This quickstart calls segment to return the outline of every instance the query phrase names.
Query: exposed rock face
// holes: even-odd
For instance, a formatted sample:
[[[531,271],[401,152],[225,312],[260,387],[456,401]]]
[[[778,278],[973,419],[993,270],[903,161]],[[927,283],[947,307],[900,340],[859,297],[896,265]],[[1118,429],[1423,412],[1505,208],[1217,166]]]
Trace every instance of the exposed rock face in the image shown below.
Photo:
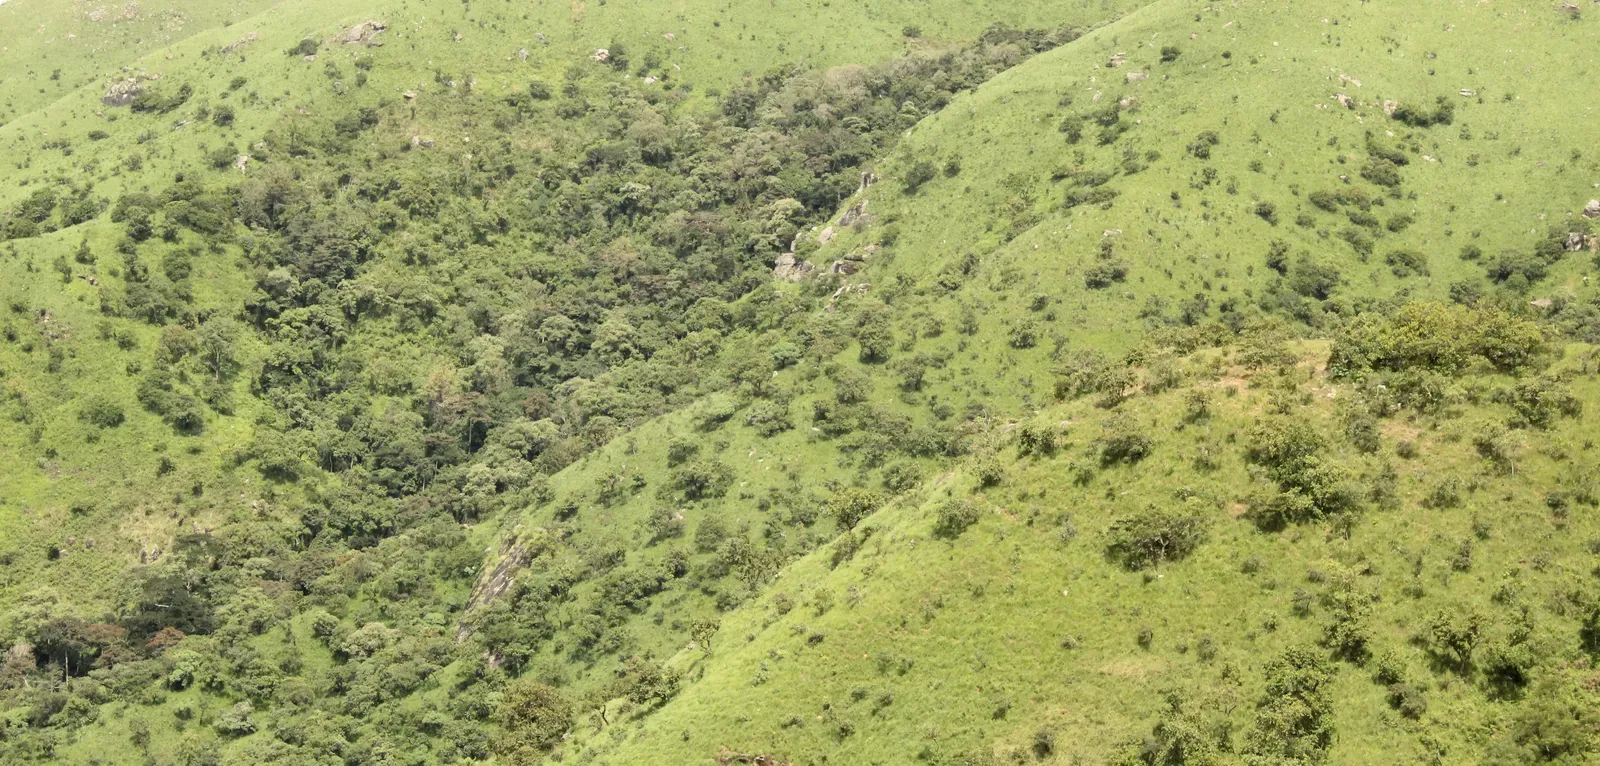
[[[826,245],[836,237],[836,233],[833,227],[830,226],[823,229],[818,235],[818,242],[822,245]]]
[[[847,209],[841,216],[839,220],[839,226],[844,227],[849,227],[853,226],[859,222],[864,222],[868,220],[867,212],[868,204],[867,198],[863,198]]]
[[[1119,53],[1111,57],[1105,66],[1108,68],[1117,68],[1123,66],[1125,62],[1125,54]]]
[[[140,80],[136,77],[131,77],[112,84],[102,98],[102,103],[108,106],[120,107],[130,105],[140,91]]]
[[[798,282],[804,280],[815,268],[811,263],[797,258],[793,252],[780,256],[776,261],[773,273],[775,279],[792,282]]]
[[[222,52],[225,54],[234,52],[244,46],[254,42],[258,39],[258,33],[251,32],[238,40],[222,48]]]
[[[377,35],[386,30],[387,26],[385,22],[373,20],[356,25],[342,35],[342,41],[346,44],[361,44],[371,47],[381,46],[382,42],[376,39]]]
[[[1581,250],[1585,247],[1585,239],[1582,233],[1578,232],[1570,232],[1565,242],[1566,250],[1574,252]]]
[[[1588,219],[1600,219],[1600,200],[1590,200],[1583,210],[1584,217]]]
[[[1335,100],[1347,109],[1355,109],[1355,104],[1354,100],[1344,93],[1338,93],[1334,95]]]
[[[1143,72],[1128,72],[1125,77],[1126,82],[1130,84],[1146,80],[1148,78],[1148,74]]]
[[[1385,100],[1383,103],[1383,109],[1386,115],[1392,117],[1399,106],[1399,102],[1392,100]]]
[[[496,598],[508,590],[515,581],[516,576],[532,557],[532,551],[529,545],[515,535],[502,541],[499,551],[499,561],[495,566],[482,571],[470,594],[464,611],[469,611]],[[458,643],[471,635],[472,629],[464,622],[457,627],[456,639]]]

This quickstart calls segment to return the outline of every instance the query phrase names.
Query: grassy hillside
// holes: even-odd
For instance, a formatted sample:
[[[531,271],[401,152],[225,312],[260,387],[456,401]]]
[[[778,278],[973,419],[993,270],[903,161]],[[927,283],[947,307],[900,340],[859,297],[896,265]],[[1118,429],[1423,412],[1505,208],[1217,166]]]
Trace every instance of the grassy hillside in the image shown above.
[[[1534,256],[1544,240],[1564,240],[1600,181],[1591,121],[1569,121],[1571,79],[1600,65],[1587,51],[1568,58],[1597,22],[1545,9],[1423,6],[1398,11],[1351,4],[1244,3],[1225,9],[1162,2],[1014,71],[917,127],[882,173],[888,181],[867,195],[874,218],[892,222],[899,238],[891,263],[874,263],[865,278],[905,290],[907,312],[925,304],[976,306],[990,363],[1016,326],[1094,346],[1125,347],[1143,325],[1195,321],[1255,304],[1316,324],[1376,296],[1446,296],[1457,283],[1470,293],[1505,287],[1532,300],[1582,292],[1593,258],[1557,252]],[[1451,122],[1418,128],[1385,114],[1386,101],[1434,110],[1437,98],[1451,109]],[[841,234],[814,259],[825,265],[882,236],[838,227]],[[902,181],[924,161],[940,172],[910,194]],[[1030,312],[1036,296],[1048,301],[1052,321]],[[1382,169],[1380,185],[1362,174],[1377,163]],[[1481,55],[1491,39],[1495,56]],[[1527,72],[1568,73],[1540,78]]]
[[[247,386],[230,386],[236,401],[200,439],[164,440],[159,422],[140,417],[130,389],[116,379],[136,373],[160,332],[139,322],[104,324],[103,294],[122,290],[119,222],[109,222],[111,202],[136,192],[160,192],[181,173],[220,186],[290,167],[306,155],[295,141],[321,141],[335,120],[369,107],[385,114],[381,148],[367,139],[356,143],[391,164],[390,149],[424,139],[452,146],[435,164],[473,156],[471,136],[490,141],[503,134],[504,97],[526,92],[530,79],[554,86],[569,70],[609,72],[624,80],[649,75],[660,79],[662,105],[715,97],[745,73],[806,55],[822,66],[835,59],[808,49],[773,55],[768,45],[730,27],[741,8],[724,9],[733,39],[723,41],[721,17],[708,26],[709,43],[696,43],[692,30],[680,29],[671,40],[638,31],[668,21],[664,7],[541,7],[542,16],[481,18],[468,6],[440,8],[446,19],[429,21],[428,10],[287,2],[227,28],[207,29],[133,65],[131,72],[101,78],[0,129],[13,161],[4,166],[6,204],[16,210],[39,192],[63,201],[6,245],[7,302],[14,324],[61,338],[63,375],[36,376],[20,356],[5,364],[15,402],[25,402],[31,426],[4,433],[9,448],[67,468],[22,476],[6,495],[6,524],[43,514],[46,523],[21,522],[12,537],[19,549],[48,547],[67,535],[104,542],[78,559],[85,563],[115,551],[106,568],[75,566],[63,574],[84,576],[62,591],[98,601],[119,587],[106,573],[135,559],[141,547],[169,548],[177,517],[200,514],[200,527],[214,527],[220,515],[212,501],[189,499],[190,512],[149,511],[170,521],[113,535],[106,528],[122,525],[122,510],[208,483],[227,496],[258,502],[257,492],[231,477],[223,465],[248,442],[257,412]],[[1046,18],[1059,23],[1097,20],[1119,9],[1098,4],[1027,10],[950,9],[933,15],[925,37],[907,38],[902,27],[915,19],[910,8],[856,8],[874,21],[839,18],[837,28],[861,42],[856,60],[865,64],[914,49],[941,50],[935,30],[970,36],[996,20]],[[241,245],[224,237],[204,245],[214,257],[189,257],[190,324],[214,312],[233,314],[252,288]],[[61,485],[58,470],[101,476],[148,476],[168,450],[184,450],[192,459],[174,461],[179,471],[126,487],[127,499],[104,495],[96,485]],[[84,436],[98,429],[75,426],[81,403],[98,393],[133,412],[129,428],[108,431],[94,444]],[[150,107],[107,107],[101,100],[110,84],[128,74],[139,78]],[[634,65],[597,64],[585,54],[613,39],[630,43]],[[341,30],[376,17],[391,27],[371,39],[382,46],[344,43]],[[531,150],[549,142],[545,126],[524,126],[521,148]],[[781,39],[822,43],[825,28],[806,18],[808,33],[795,32]],[[307,39],[319,44],[319,61],[285,53]],[[73,505],[106,509],[106,518],[89,520],[68,513]],[[243,367],[250,367],[254,346],[247,338],[239,348]],[[242,174],[227,157],[250,156]],[[45,355],[44,343],[33,342],[24,352]],[[15,1],[6,11],[18,14],[30,6]],[[185,253],[201,242],[175,241]],[[162,263],[161,243],[147,261]],[[322,159],[342,161],[343,148]]]
[[[79,88],[97,84],[125,66],[132,65],[194,35],[212,31],[250,18],[278,4],[270,0],[164,3],[153,7],[136,4],[51,3],[13,0],[0,6],[0,27],[8,31],[0,49],[0,66],[6,74],[0,83],[0,126],[56,102]]]
[[[776,12],[765,4],[549,3],[524,8],[287,0],[147,53],[122,41],[131,69],[42,100],[0,128],[12,161],[0,167],[2,450],[16,457],[0,492],[3,752],[15,760],[117,763],[735,763],[1581,762],[1593,756],[1593,511],[1594,224],[1580,212],[1600,181],[1574,88],[1593,68],[1592,15],[1551,8],[1377,7],[1353,3],[818,4]],[[126,76],[139,91],[125,107],[100,100]]]
[[[723,750],[801,763],[814,762],[1196,762],[1275,752],[1254,739],[1273,703],[1271,661],[1298,647],[1325,658],[1330,763],[1528,762],[1512,741],[1565,705],[1594,705],[1577,686],[1592,675],[1579,633],[1587,614],[1568,600],[1586,589],[1593,534],[1584,500],[1594,479],[1591,413],[1530,431],[1504,431],[1517,414],[1458,392],[1437,412],[1403,410],[1360,426],[1373,442],[1351,439],[1372,388],[1326,375],[1327,345],[1296,346],[1287,365],[1252,369],[1235,349],[1181,359],[1176,388],[1160,382],[1172,370],[1143,369],[1136,394],[1110,412],[1090,397],[1046,409],[1020,424],[996,425],[981,442],[980,457],[902,496],[834,544],[789,566],[757,600],[723,618],[708,656],[688,648],[676,660],[690,680],[681,695],[639,723],[578,729],[600,762],[700,762]],[[1263,514],[1273,487],[1257,449],[1291,423],[1307,426],[1321,460],[1363,485],[1361,508],[1275,527]],[[1433,633],[1439,615],[1482,623],[1471,669],[1456,667]],[[1547,374],[1574,380],[1570,395],[1592,402],[1593,350],[1576,346]],[[1143,458],[1113,457],[1116,440],[1133,434],[1155,445]],[[1473,376],[1451,382],[1454,392],[1490,391],[1511,381]],[[1506,463],[1487,459],[1483,439],[1490,432],[1507,441]],[[1587,712],[1577,726],[1593,731]]]

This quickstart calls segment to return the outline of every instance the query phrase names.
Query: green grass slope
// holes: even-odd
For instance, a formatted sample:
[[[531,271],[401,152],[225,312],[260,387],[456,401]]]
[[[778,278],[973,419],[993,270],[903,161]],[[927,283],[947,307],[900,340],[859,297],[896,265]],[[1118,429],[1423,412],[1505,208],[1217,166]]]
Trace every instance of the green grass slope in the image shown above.
[[[208,181],[226,182],[241,176],[230,167],[208,168],[208,155],[245,152],[266,135],[370,105],[400,113],[403,90],[416,94],[403,123],[388,126],[386,140],[465,134],[484,129],[482,114],[465,113],[452,101],[472,90],[482,102],[525,89],[529,79],[557,82],[568,67],[587,65],[591,49],[626,40],[640,65],[672,85],[716,93],[747,73],[788,61],[870,63],[934,41],[906,38],[903,27],[921,24],[923,35],[973,35],[995,21],[1090,22],[1116,14],[1122,6],[1100,3],[1006,7],[829,6],[814,14],[783,14],[757,34],[743,31],[760,8],[753,4],[720,9],[697,27],[689,9],[655,4],[546,4],[521,14],[446,4],[435,9],[356,2],[338,4],[286,2],[225,26],[188,23],[184,38],[128,63],[150,92],[170,96],[186,85],[193,93],[170,111],[134,112],[100,103],[110,84],[128,75],[108,66],[89,82],[0,127],[9,160],[0,170],[10,206],[47,187],[104,206],[126,193],[163,188],[179,173],[203,173]],[[72,341],[59,371],[23,361],[43,344],[35,343],[3,364],[16,402],[26,400],[31,426],[7,430],[3,437],[16,453],[44,451],[54,469],[19,477],[2,498],[20,546],[32,549],[67,536],[115,543],[80,552],[79,561],[98,563],[68,568],[73,597],[115,603],[115,579],[103,575],[135,559],[141,547],[169,548],[174,525],[157,534],[133,524],[122,534],[110,531],[122,523],[69,515],[69,507],[128,508],[143,505],[132,497],[179,496],[197,483],[260,499],[220,469],[227,457],[249,441],[255,410],[246,387],[234,387],[240,406],[204,439],[177,444],[160,436],[160,425],[137,412],[128,390],[110,382],[142,362],[136,348],[148,348],[160,334],[137,324],[105,323],[96,301],[102,289],[121,289],[114,249],[119,228],[102,213],[86,223],[7,243],[3,266],[10,275],[3,297],[16,321]],[[200,312],[231,311],[250,291],[238,248],[225,247],[217,259],[202,259],[191,281]],[[106,432],[102,442],[88,443],[91,426],[76,424],[81,405],[98,394],[125,404],[135,427]],[[391,27],[377,37],[381,48],[339,42],[340,30],[371,19],[385,19]],[[149,469],[133,470],[134,461],[154,466],[169,448],[194,456],[152,484]],[[306,38],[323,43],[318,61],[283,53]],[[121,477],[131,498],[100,496],[107,475]],[[63,285],[51,265],[63,258],[77,272]],[[76,261],[81,242],[101,258],[99,265]],[[73,488],[62,484],[59,470],[86,477]],[[33,6],[14,1],[3,12],[21,15]],[[214,117],[225,110],[233,117],[225,125]],[[260,157],[244,176],[264,169]],[[657,28],[674,32],[671,40],[654,33]]]
[[[1254,739],[1277,698],[1268,688],[1271,661],[1300,646],[1324,658],[1331,742],[1324,763],[1524,762],[1530,731],[1595,700],[1577,689],[1594,677],[1581,637],[1586,613],[1570,605],[1593,563],[1593,510],[1582,503],[1595,479],[1592,411],[1544,430],[1515,431],[1504,464],[1485,459],[1480,434],[1518,416],[1510,409],[1457,402],[1433,414],[1402,412],[1375,421],[1371,446],[1353,447],[1347,407],[1372,389],[1326,376],[1327,345],[1297,346],[1290,365],[1251,369],[1235,351],[1207,352],[1180,362],[1177,387],[1150,395],[1173,370],[1141,372],[1140,392],[1109,413],[1092,397],[1045,409],[1029,420],[991,429],[978,458],[902,496],[834,544],[791,565],[754,601],[723,618],[708,653],[690,645],[671,662],[689,677],[680,696],[639,720],[581,723],[577,739],[598,763],[698,763],[739,753],[785,763],[1153,763],[1270,762],[1280,738],[1268,726],[1264,748]],[[1361,513],[1272,531],[1252,523],[1268,485],[1257,457],[1262,424],[1302,423],[1321,436],[1323,461],[1344,466],[1386,494]],[[1129,564],[1119,526],[1145,512],[1189,518],[1195,527],[1162,543],[1196,535],[1195,552]],[[1437,621],[1473,614],[1482,628],[1473,669],[1457,669],[1432,632]],[[1593,402],[1593,351],[1575,346],[1548,374],[1573,380],[1570,395]],[[1112,459],[1107,445],[1131,432],[1151,438],[1155,448],[1141,459]],[[1593,736],[1593,715],[1579,713],[1573,740],[1556,735],[1538,745],[1561,749]],[[1471,376],[1455,381],[1456,391],[1509,385],[1504,378]],[[1339,630],[1353,623],[1361,648],[1339,661]],[[1422,707],[1403,708],[1391,684],[1404,684]]]
[[[1457,282],[1473,293],[1505,287],[1531,300],[1583,292],[1594,265],[1589,253],[1529,255],[1546,239],[1563,239],[1600,183],[1594,120],[1570,118],[1594,107],[1574,101],[1575,85],[1600,65],[1586,45],[1600,19],[1539,7],[1421,5],[1398,9],[1351,3],[1296,4],[1256,2],[1225,6],[1159,2],[1012,72],[919,125],[881,172],[886,181],[865,194],[870,215],[899,235],[891,263],[871,265],[858,279],[905,292],[904,312],[932,305],[974,307],[984,326],[984,359],[990,365],[1016,328],[1094,346],[1125,347],[1144,325],[1198,320],[1254,303],[1308,320],[1357,307],[1363,299],[1399,295],[1443,297]],[[1454,109],[1451,123],[1417,128],[1385,115],[1385,101],[1433,109],[1440,97]],[[847,227],[812,259],[824,266],[884,237],[870,225],[858,233]],[[1395,186],[1379,185],[1362,176],[1377,151],[1402,161]],[[902,181],[924,161],[937,175],[910,194]],[[1048,304],[1049,321],[1029,308]]]
[[[794,763],[1142,762],[1440,762],[1590,757],[1596,603],[1591,587],[1594,352],[1600,328],[1582,208],[1600,177],[1574,87],[1592,70],[1593,17],[1555,9],[1290,3],[842,4],[775,13],[767,4],[545,3],[526,8],[289,0],[230,27],[206,30],[140,62],[162,106],[106,110],[100,80],[5,125],[0,209],[16,237],[0,246],[4,450],[21,458],[0,493],[7,561],[3,635],[18,647],[1,672],[4,752],[24,760],[182,763],[737,762],[761,756]],[[1005,35],[956,49],[993,22],[1047,26],[1121,19],[1028,61]],[[797,284],[767,279],[767,265],[794,243],[820,270]],[[113,199],[148,206],[157,236],[135,242]],[[340,26],[385,19],[381,48],[337,43]],[[819,221],[868,168],[880,179],[841,204],[829,236]],[[68,200],[26,228],[30,201],[44,189]],[[627,67],[589,60],[597,47],[626,52]],[[1002,73],[972,91],[953,78]]]
[[[40,2],[36,0],[12,0],[0,5],[0,28],[8,31],[0,46],[0,71],[6,72],[0,85],[0,125],[53,103],[80,87],[94,83],[191,36],[248,19],[277,4],[275,0],[230,0],[226,2],[180,2],[148,7],[137,3],[109,4]]]

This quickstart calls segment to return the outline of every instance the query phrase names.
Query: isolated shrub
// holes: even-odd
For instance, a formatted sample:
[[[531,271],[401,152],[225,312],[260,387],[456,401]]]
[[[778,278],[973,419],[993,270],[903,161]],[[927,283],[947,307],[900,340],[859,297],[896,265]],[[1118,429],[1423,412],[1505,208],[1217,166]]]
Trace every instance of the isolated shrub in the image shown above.
[[[1423,638],[1430,653],[1442,663],[1464,674],[1470,671],[1474,652],[1485,628],[1483,615],[1474,610],[1441,610],[1434,614],[1429,621]]]
[[[125,416],[123,407],[119,404],[102,396],[97,396],[89,399],[85,404],[79,415],[80,420],[101,429],[115,428],[124,422]]]
[[[1420,251],[1409,249],[1398,249],[1390,252],[1385,256],[1385,261],[1395,276],[1403,278],[1419,275],[1425,276],[1429,274],[1427,256]]]
[[[1257,203],[1253,209],[1254,214],[1275,227],[1278,223],[1278,215],[1276,206],[1273,202],[1263,201]]]
[[[718,395],[710,398],[701,405],[694,413],[698,428],[704,431],[714,430],[732,418],[738,410],[738,404],[730,396]]]
[[[301,57],[315,55],[318,51],[320,44],[315,40],[311,38],[305,38],[295,45],[286,51],[286,55],[292,57]]]
[[[833,516],[841,530],[852,529],[863,519],[870,515],[883,505],[885,498],[879,493],[859,488],[846,488],[836,493],[827,502],[826,509],[829,515]]]
[[[1583,402],[1563,384],[1552,378],[1542,377],[1537,379],[1520,381],[1510,388],[1497,389],[1492,396],[1493,401],[1509,406],[1513,411],[1512,426],[1518,428],[1531,428],[1543,430],[1550,428],[1558,418],[1579,418],[1583,410]]]
[[[1266,686],[1251,728],[1245,739],[1245,752],[1266,762],[1285,763],[1320,763],[1334,738],[1333,718],[1334,710],[1330,687],[1334,678],[1334,668],[1321,651],[1312,647],[1293,647],[1268,663],[1265,670]]]
[[[732,469],[724,463],[714,459],[701,459],[676,469],[672,474],[672,485],[692,500],[723,496],[735,478]]]
[[[700,447],[697,442],[679,438],[675,438],[668,443],[667,450],[667,465],[671,467],[683,464],[698,454]]]
[[[1188,504],[1173,508],[1148,507],[1142,511],[1113,521],[1109,535],[1108,552],[1128,569],[1141,569],[1184,558],[1203,542],[1207,534],[1207,522],[1199,509]]]
[[[1086,270],[1084,279],[1086,287],[1090,289],[1104,289],[1116,283],[1124,281],[1128,272],[1127,263],[1119,259],[1112,259],[1104,261],[1097,262]]]
[[[1409,684],[1403,682],[1390,684],[1386,691],[1389,705],[1406,718],[1414,720],[1420,719],[1427,709],[1427,703],[1421,692]]]
[[[236,161],[237,153],[233,147],[229,146],[223,146],[209,152],[205,155],[207,164],[215,169],[226,169]]]
[[[1021,426],[1018,430],[1018,448],[1020,456],[1036,455],[1045,456],[1053,454],[1058,446],[1057,432],[1055,427],[1049,424],[1041,423],[1028,423]]]
[[[761,401],[752,405],[747,413],[746,424],[751,427],[762,437],[770,437],[792,428],[793,424],[790,418],[788,405],[773,401]]]
[[[928,182],[934,180],[937,176],[937,169],[931,161],[922,160],[915,163],[907,170],[903,183],[904,191],[908,194],[915,194]]]
[[[1330,263],[1314,259],[1308,255],[1302,255],[1296,262],[1286,281],[1286,285],[1296,293],[1302,296],[1319,300],[1327,300],[1342,281],[1342,276],[1338,268]]]
[[[242,736],[250,734],[256,731],[257,725],[253,719],[254,707],[247,701],[242,701],[218,714],[214,726],[219,733],[230,736]]]
[[[970,501],[959,499],[947,499],[939,504],[935,512],[934,534],[938,537],[954,540],[979,520],[979,512],[977,506]]]
[[[1076,144],[1081,141],[1083,134],[1083,118],[1078,115],[1067,115],[1059,125],[1058,130],[1063,134],[1068,144]]]
[[[1409,126],[1417,128],[1426,128],[1438,125],[1449,125],[1453,123],[1455,105],[1448,97],[1438,96],[1435,102],[1435,106],[1432,110],[1428,110],[1404,103],[1397,105],[1393,111],[1392,118]]]
[[[1125,415],[1115,415],[1107,420],[1104,426],[1104,433],[1098,442],[1101,464],[1107,466],[1119,463],[1136,463],[1148,456],[1155,443],[1139,426],[1133,419]]]
[[[1400,186],[1403,180],[1400,174],[1398,166],[1386,159],[1380,158],[1371,158],[1363,167],[1360,173],[1361,177],[1374,184],[1391,188]]]
[[[193,86],[184,83],[175,87],[170,85],[154,86],[146,85],[141,88],[130,104],[130,109],[135,112],[165,114],[175,110],[187,102],[193,94]]]
[[[1019,350],[1031,348],[1036,345],[1040,332],[1038,324],[1031,319],[1025,319],[1012,327],[1008,333],[1008,342],[1011,347]]]
[[[1202,160],[1211,158],[1211,148],[1221,143],[1217,131],[1208,130],[1200,133],[1187,147],[1188,153],[1197,158]]]
[[[1349,244],[1359,254],[1363,256],[1370,256],[1374,249],[1376,241],[1372,234],[1360,228],[1347,227],[1339,231],[1338,237]]]
[[[1079,187],[1068,192],[1063,202],[1065,209],[1070,209],[1085,205],[1098,205],[1109,208],[1110,204],[1119,196],[1120,192],[1107,186],[1100,186],[1091,188]]]

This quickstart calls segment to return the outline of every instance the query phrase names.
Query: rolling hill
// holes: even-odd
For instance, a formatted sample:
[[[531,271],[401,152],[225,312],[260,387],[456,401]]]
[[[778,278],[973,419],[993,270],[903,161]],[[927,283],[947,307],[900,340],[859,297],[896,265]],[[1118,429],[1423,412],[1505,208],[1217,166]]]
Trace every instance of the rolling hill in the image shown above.
[[[15,47],[34,72],[59,65],[62,85],[8,79],[0,207],[6,479],[1,495],[4,753],[13,760],[97,763],[1586,763],[1597,754],[1594,409],[1600,305],[1593,290],[1600,170],[1581,86],[1595,70],[1593,14],[1565,7],[1309,3],[810,3],[547,3],[528,6],[283,2],[139,12],[116,24],[11,0],[0,13],[44,28]]]

